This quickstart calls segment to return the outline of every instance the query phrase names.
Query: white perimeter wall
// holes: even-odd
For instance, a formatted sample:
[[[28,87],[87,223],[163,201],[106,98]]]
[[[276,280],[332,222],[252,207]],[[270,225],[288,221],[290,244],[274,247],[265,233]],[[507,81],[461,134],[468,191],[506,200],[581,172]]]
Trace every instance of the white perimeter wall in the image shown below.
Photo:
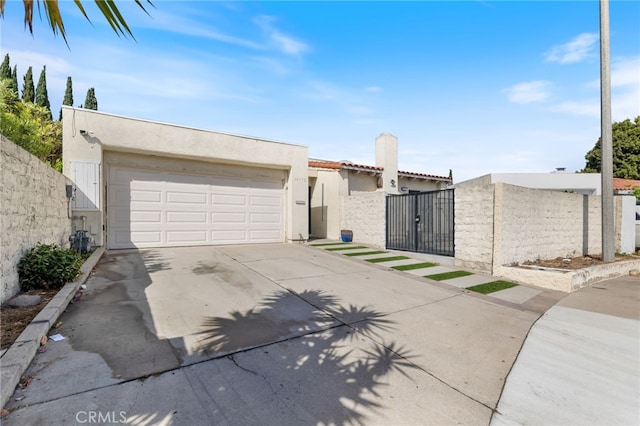
[[[351,195],[342,199],[343,209],[344,214],[341,229],[348,229],[353,231],[353,242],[371,245],[378,247],[384,248],[386,244],[386,229],[385,225],[386,215],[386,194],[380,190],[376,192],[352,192]]]
[[[499,275],[499,267],[520,263],[529,260],[601,254],[601,197],[526,188],[501,183],[489,185],[487,177],[456,185],[455,199],[456,229],[455,240],[457,265]],[[632,197],[615,197],[615,209],[616,227],[615,246],[617,252],[633,252],[631,239],[636,235],[631,231],[633,220]]]
[[[65,186],[70,182],[64,176],[45,164],[37,158],[4,137],[0,137],[0,276],[0,303],[3,303],[19,292],[17,265],[24,254],[38,243],[68,246],[68,238],[71,233],[71,221],[67,215],[67,202]]]

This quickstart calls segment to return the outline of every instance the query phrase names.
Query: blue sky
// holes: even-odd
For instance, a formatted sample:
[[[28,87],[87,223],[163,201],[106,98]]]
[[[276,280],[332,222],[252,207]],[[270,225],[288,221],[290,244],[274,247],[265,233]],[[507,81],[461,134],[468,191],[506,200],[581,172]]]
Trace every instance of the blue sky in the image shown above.
[[[2,56],[9,52],[12,66],[17,65],[20,86],[28,66],[33,66],[35,82],[46,64],[48,91],[55,118],[62,102],[67,75],[73,78],[74,106],[83,103],[88,87],[94,87],[100,111],[145,119],[293,143],[308,146],[312,158],[375,164],[374,139],[383,132],[399,137],[399,165],[401,170],[446,175],[452,169],[457,182],[492,172],[547,172],[561,166],[573,171],[584,167],[584,154],[593,147],[600,133],[599,102],[599,3],[595,1],[557,1],[289,2],[156,1],[147,16],[131,2],[118,2],[137,40],[116,37],[91,2],[84,2],[93,24],[88,24],[71,1],[61,2],[70,48],[36,17],[33,36],[23,27],[23,1],[10,0],[6,3],[0,43]],[[613,122],[640,115],[640,1],[610,1]]]

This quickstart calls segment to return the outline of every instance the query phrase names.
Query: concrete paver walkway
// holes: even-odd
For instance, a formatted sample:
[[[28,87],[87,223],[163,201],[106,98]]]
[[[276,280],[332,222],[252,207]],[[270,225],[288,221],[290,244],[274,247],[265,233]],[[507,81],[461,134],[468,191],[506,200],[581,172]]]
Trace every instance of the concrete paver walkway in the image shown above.
[[[496,282],[500,279],[487,274],[477,273],[470,273],[453,265],[452,259],[439,256],[431,256],[408,252],[385,250],[375,247],[362,248],[363,244],[357,243],[345,243],[334,240],[316,240],[308,244],[314,248],[327,250],[335,254],[347,256],[352,258],[370,262],[374,259],[376,265],[388,268],[394,268],[399,266],[414,265],[427,262],[432,263],[432,266],[402,271],[417,276],[422,277],[427,281],[433,282],[431,277],[437,278],[440,283],[463,289],[467,289],[476,286]],[[535,300],[536,296],[541,296],[540,299],[556,300],[563,295],[556,291],[512,283],[514,287],[502,289],[488,293],[489,296],[507,302],[522,305],[532,301],[527,307],[531,308],[536,305]],[[468,276],[453,276],[443,279],[437,275],[446,273],[454,274],[460,272],[467,272]],[[551,306],[543,302],[541,307],[545,309]],[[373,251],[380,252],[375,254],[359,254]],[[396,259],[400,256],[404,259]]]

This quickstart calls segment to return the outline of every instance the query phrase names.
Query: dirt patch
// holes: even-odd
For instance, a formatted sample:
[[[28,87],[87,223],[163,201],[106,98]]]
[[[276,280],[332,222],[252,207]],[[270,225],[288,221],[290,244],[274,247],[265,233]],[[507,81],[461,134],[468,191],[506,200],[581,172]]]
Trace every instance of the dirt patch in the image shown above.
[[[34,295],[39,295],[43,298],[40,303],[36,305],[28,307],[12,307],[3,305],[0,310],[0,322],[1,340],[0,349],[9,348],[27,326],[57,293],[61,289],[51,289],[49,290],[34,290],[21,294]]]
[[[559,257],[554,259],[546,260],[527,261],[522,264],[526,266],[537,266],[549,268],[563,269],[567,269],[569,270],[585,268],[596,265],[608,263],[609,262],[603,262],[600,257],[584,256],[569,258]],[[623,256],[615,256],[615,262],[629,260],[640,259],[640,256],[630,255]]]

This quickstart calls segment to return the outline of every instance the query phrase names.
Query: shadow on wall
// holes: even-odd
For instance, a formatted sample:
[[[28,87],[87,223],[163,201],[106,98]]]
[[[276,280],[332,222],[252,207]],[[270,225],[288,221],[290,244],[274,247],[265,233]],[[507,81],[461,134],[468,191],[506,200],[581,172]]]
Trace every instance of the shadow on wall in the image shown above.
[[[210,355],[217,353],[236,353],[228,357],[239,367],[266,379],[276,396],[282,392],[287,404],[311,416],[314,423],[329,424],[366,424],[368,417],[384,406],[378,395],[378,388],[385,386],[384,376],[393,371],[397,371],[408,377],[408,371],[418,368],[410,361],[413,357],[405,348],[399,347],[393,342],[380,345],[368,339],[362,339],[362,334],[373,337],[378,336],[377,331],[393,329],[393,321],[383,318],[382,314],[366,307],[342,306],[339,299],[318,290],[308,290],[298,295],[307,302],[307,312],[297,312],[298,316],[308,319],[297,321],[277,321],[278,313],[289,306],[289,297],[297,297],[286,291],[278,292],[267,298],[257,307],[244,312],[231,311],[229,317],[208,317],[204,319],[201,335],[201,351]],[[246,348],[250,341],[254,346],[258,340],[264,344],[281,341],[276,345],[271,345],[259,354],[259,360],[236,352]],[[314,331],[310,324],[325,324],[341,318],[349,321],[350,327],[333,327],[323,331]],[[288,340],[280,336],[290,335],[293,330],[302,337]]]
[[[320,206],[318,207],[312,207],[310,217],[310,236],[317,238],[327,238],[327,232],[328,215],[327,217],[328,210],[327,206]]]

